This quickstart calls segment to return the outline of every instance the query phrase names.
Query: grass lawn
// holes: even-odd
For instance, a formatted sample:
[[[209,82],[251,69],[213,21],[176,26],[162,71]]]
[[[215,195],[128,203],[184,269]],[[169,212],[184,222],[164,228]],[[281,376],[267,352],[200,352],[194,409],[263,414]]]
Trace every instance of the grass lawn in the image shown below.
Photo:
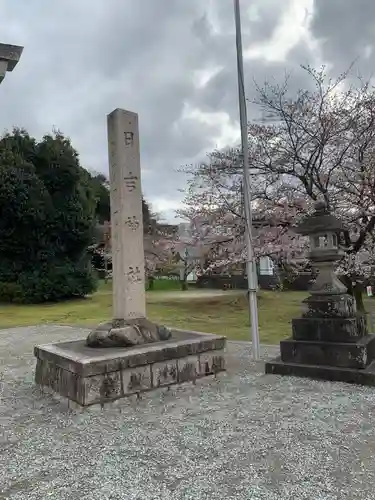
[[[223,334],[233,340],[250,340],[249,322],[247,308],[247,302],[244,294],[236,295],[231,294],[217,297],[181,298],[174,297],[174,291],[166,291],[161,290],[147,293],[147,311],[148,317],[156,322],[177,327],[212,333]],[[110,284],[102,284],[97,293],[88,298],[54,304],[32,305],[18,305],[0,304],[0,328],[6,328],[51,323],[93,327],[98,323],[110,319],[112,312],[112,301]],[[277,344],[280,339],[290,336],[291,328],[290,322],[293,317],[298,317],[301,310],[301,302],[307,293],[295,292],[274,292],[262,291],[259,295],[259,321],[261,342],[267,344]],[[190,292],[185,292],[188,297]]]

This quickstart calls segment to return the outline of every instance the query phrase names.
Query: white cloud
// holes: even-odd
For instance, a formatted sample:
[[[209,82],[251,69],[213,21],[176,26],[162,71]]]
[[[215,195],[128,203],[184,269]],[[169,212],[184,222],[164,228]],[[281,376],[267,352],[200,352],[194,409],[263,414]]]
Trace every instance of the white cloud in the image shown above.
[[[139,113],[143,189],[146,198],[169,218],[182,199],[178,189],[184,187],[185,177],[175,171],[182,165],[195,162],[213,149],[235,144],[239,141],[238,107],[233,2],[229,0],[125,0],[111,3],[111,9],[105,0],[35,0],[28,2],[0,0],[0,22],[1,42],[25,45],[25,50],[15,71],[7,76],[0,88],[0,130],[16,125],[26,127],[30,133],[38,137],[56,127],[68,135],[79,152],[83,166],[107,173],[106,115],[118,106]],[[245,71],[248,96],[251,100],[252,77],[260,80],[267,75],[282,76],[284,66],[292,67],[306,60],[315,63],[325,59],[332,63],[330,39],[338,49],[334,53],[344,57],[341,45],[346,42],[346,51],[353,47],[352,38],[357,37],[362,43],[362,52],[369,67],[374,53],[370,17],[363,10],[359,13],[354,3],[347,1],[341,11],[345,14],[345,30],[341,29],[339,0],[241,0],[244,53],[246,54]],[[356,23],[351,40],[347,35],[353,16]],[[315,38],[309,33],[312,24]],[[368,0],[368,11],[374,5]],[[294,85],[304,85],[298,79]],[[367,26],[366,31],[357,26]]]
[[[312,13],[314,0],[289,0],[289,4],[283,15],[277,28],[270,39],[258,44],[252,45],[243,53],[245,57],[251,59],[264,59],[269,62],[276,62],[285,60],[290,50],[303,40],[310,42],[309,27],[309,20]]]
[[[224,111],[210,112],[204,112],[198,108],[194,108],[187,104],[185,105],[182,118],[195,120],[195,122],[204,124],[210,126],[215,126],[218,130],[217,136],[211,138],[214,148],[220,149],[226,146],[230,146],[238,143],[240,136],[239,124],[231,121],[229,114]],[[204,154],[204,151],[200,152]]]

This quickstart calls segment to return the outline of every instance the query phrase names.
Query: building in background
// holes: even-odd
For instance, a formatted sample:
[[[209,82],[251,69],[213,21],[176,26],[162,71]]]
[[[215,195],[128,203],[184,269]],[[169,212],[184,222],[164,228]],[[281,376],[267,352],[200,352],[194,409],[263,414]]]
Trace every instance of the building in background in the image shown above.
[[[218,268],[210,272],[210,277],[204,275],[199,281],[207,282],[207,286],[222,287],[222,280],[227,286],[230,281],[235,288],[247,288],[246,273],[246,264],[235,264],[228,269],[222,269]],[[197,247],[189,245],[189,239],[191,239],[193,234],[193,229],[190,223],[179,223],[179,252],[182,256],[187,254],[192,263],[195,262],[197,267],[203,266],[205,254],[207,253],[207,247],[210,247],[209,241],[204,245]],[[258,269],[258,277],[259,283],[262,288],[274,288],[277,283],[277,279],[275,265],[272,259],[267,256],[259,258],[257,269]],[[196,268],[189,273],[188,281],[196,281],[197,277]]]
[[[0,43],[0,84],[3,80],[7,72],[13,71],[19,60],[23,51],[23,47],[19,46]]]

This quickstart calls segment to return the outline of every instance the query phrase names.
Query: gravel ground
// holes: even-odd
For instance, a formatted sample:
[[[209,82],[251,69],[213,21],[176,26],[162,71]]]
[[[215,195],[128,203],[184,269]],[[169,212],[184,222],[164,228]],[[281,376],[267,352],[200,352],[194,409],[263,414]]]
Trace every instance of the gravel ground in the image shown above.
[[[245,343],[230,343],[228,351],[228,373],[220,376],[218,381],[211,379],[196,386],[186,385],[173,390],[151,393],[141,400],[128,400],[117,408],[84,412],[75,412],[36,389],[33,383],[34,362],[32,350],[35,344],[82,337],[87,331],[64,327],[49,327],[43,326],[0,331],[0,499],[51,499],[88,500],[123,499],[142,500],[201,499],[294,500],[375,499],[374,483],[375,459],[375,396],[374,389],[280,377],[262,374],[262,365],[249,363],[249,346]]]

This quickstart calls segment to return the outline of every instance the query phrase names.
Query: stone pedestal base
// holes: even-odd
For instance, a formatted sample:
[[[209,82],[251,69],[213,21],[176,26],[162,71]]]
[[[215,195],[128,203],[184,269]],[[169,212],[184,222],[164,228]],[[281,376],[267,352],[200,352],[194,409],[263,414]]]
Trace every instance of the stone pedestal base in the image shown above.
[[[172,330],[171,340],[127,348],[91,348],[85,345],[85,340],[52,344],[35,347],[34,352],[37,359],[35,378],[36,384],[49,388],[59,395],[84,407],[96,404],[102,405],[134,394],[152,390],[161,387],[190,381],[194,382],[198,378],[218,373],[225,370],[224,351],[226,339],[219,336],[179,330]]]
[[[323,295],[313,294],[303,301],[306,310],[302,317],[307,317],[333,318],[337,317],[348,318],[354,317],[356,314],[355,302],[352,296],[347,294],[333,295]]]
[[[375,335],[368,335],[354,343],[346,342],[302,341],[291,339],[280,342],[280,352],[282,361],[289,363],[296,363],[316,365],[323,365],[339,367],[363,369],[371,363],[375,358]]]
[[[276,359],[266,363],[265,366],[265,370],[266,374],[283,375],[302,377],[337,382],[342,382],[361,385],[371,386],[375,386],[375,361],[374,361],[364,369],[358,369],[328,366],[323,366],[308,364],[282,362],[280,357]]]
[[[298,318],[292,320],[292,335],[295,340],[315,341],[334,342],[343,342],[354,343],[363,337],[367,335],[366,318],[361,315],[356,316],[358,317],[350,318],[335,317],[331,318]]]
[[[375,335],[367,334],[366,316],[355,313],[353,317],[346,317],[342,314],[348,311],[352,312],[350,308],[352,298],[344,295],[343,299],[331,296],[326,302],[315,297],[309,301],[310,307],[308,312],[303,318],[292,319],[292,327],[293,337],[280,342],[280,357],[265,364],[266,373],[301,376],[323,379],[356,383],[372,383],[375,379]]]

